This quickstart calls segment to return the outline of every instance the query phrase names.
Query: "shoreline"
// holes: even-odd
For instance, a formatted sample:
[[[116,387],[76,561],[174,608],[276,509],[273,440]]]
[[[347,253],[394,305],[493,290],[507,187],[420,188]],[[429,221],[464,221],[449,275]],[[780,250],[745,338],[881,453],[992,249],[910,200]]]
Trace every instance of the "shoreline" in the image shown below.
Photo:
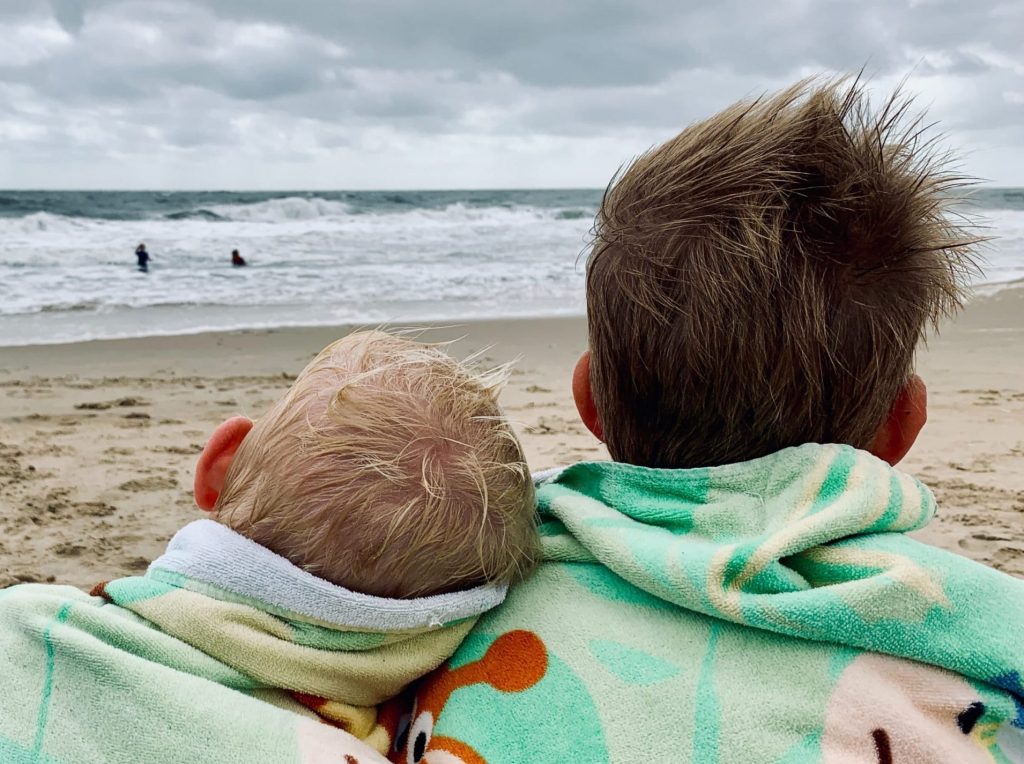
[[[485,316],[466,314],[449,317],[423,317],[382,321],[375,320],[362,322],[345,320],[312,322],[299,321],[262,325],[254,324],[221,329],[204,326],[200,328],[124,336],[48,340],[11,344],[0,343],[0,360],[4,352],[36,347],[61,348],[92,343],[154,341],[213,334],[228,335],[265,332],[350,329],[354,327],[424,327],[486,324],[504,322],[563,320],[581,319],[585,317],[585,309],[568,309],[563,311],[557,310],[513,313],[505,316]],[[972,312],[971,307],[1006,292],[1024,292],[1024,277],[1008,281],[998,282],[983,282],[972,286],[964,310]],[[124,315],[140,317],[145,313],[206,306],[179,306],[158,305],[127,309]],[[0,326],[6,318],[23,319],[46,314],[29,313],[12,316],[0,316]],[[259,306],[238,306],[247,310],[257,310]],[[55,311],[59,314],[73,315],[74,311]]]
[[[0,353],[38,347],[45,348],[67,347],[91,343],[124,342],[170,339],[203,335],[230,335],[252,333],[272,333],[281,331],[350,330],[355,327],[383,327],[402,328],[437,327],[505,322],[584,319],[585,314],[583,310],[568,309],[564,311],[543,311],[528,313],[515,313],[503,316],[488,316],[458,315],[450,317],[404,319],[361,321],[340,320],[311,323],[300,322],[262,325],[247,325],[223,329],[203,327],[192,330],[110,337],[90,337],[77,339],[29,342],[13,344],[3,344],[0,340]],[[172,306],[152,306],[126,311],[130,313],[140,313],[155,309],[164,310]],[[0,317],[1,324],[4,317]]]
[[[479,319],[469,318],[440,322],[417,321],[384,323],[341,323],[218,330],[199,330],[194,332],[23,345],[0,345],[0,378],[18,371],[43,370],[48,374],[75,373],[63,359],[69,354],[87,353],[93,358],[118,365],[126,361],[131,365],[148,356],[159,356],[176,351],[211,353],[228,343],[235,349],[244,351],[255,364],[255,369],[276,369],[283,362],[277,355],[263,359],[255,353],[264,338],[279,337],[294,340],[299,344],[324,346],[331,341],[354,331],[383,327],[394,330],[423,331],[427,341],[453,341],[456,349],[463,334],[501,335],[503,344],[526,346],[516,335],[525,339],[530,332],[548,329],[549,325],[565,326],[582,324],[585,316],[572,314]],[[183,369],[193,372],[206,367],[200,359],[179,356],[176,361],[184,364]]]
[[[141,572],[178,528],[201,516],[191,498],[192,469],[206,437],[219,422],[232,415],[259,416],[290,384],[295,375],[325,345],[350,329],[345,325],[252,330],[0,348],[0,587],[20,581],[56,581],[88,588],[98,581]],[[1024,288],[1011,288],[975,300],[920,351],[918,367],[929,388],[929,423],[901,468],[925,482],[937,496],[940,516],[915,537],[1024,578]],[[532,470],[608,456],[577,418],[570,391],[570,372],[586,344],[585,320],[580,317],[453,320],[424,331],[426,341],[452,341],[451,353],[462,358],[477,352],[482,365],[497,365],[518,358],[500,401],[519,434]]]

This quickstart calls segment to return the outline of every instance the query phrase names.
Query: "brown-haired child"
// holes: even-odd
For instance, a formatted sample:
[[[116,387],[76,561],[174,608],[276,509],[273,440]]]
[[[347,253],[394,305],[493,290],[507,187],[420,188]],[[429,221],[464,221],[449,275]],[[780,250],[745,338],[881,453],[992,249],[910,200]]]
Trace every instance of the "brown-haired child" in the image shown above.
[[[1024,582],[906,537],[934,515],[935,503],[927,487],[894,469],[925,423],[925,387],[913,370],[914,350],[928,325],[958,306],[975,239],[951,222],[957,180],[897,100],[875,112],[857,83],[806,81],[773,96],[732,106],[641,156],[613,181],[602,201],[587,270],[588,351],[576,367],[572,388],[582,420],[607,445],[614,462],[575,463],[542,481],[537,492],[545,556],[535,575],[479,623],[449,664],[420,685],[408,730],[394,755],[400,761],[853,762],[1024,760],[1024,652]]]
[[[925,420],[924,386],[913,374],[914,351],[926,328],[958,306],[976,238],[954,225],[950,210],[960,178],[933,160],[915,123],[902,128],[905,106],[891,100],[878,114],[871,113],[859,87],[800,84],[772,97],[734,105],[642,156],[608,188],[599,212],[596,241],[587,268],[588,323],[591,351],[586,372],[577,377],[581,398],[594,400],[590,423],[601,422],[601,432],[614,459],[649,467],[697,467],[747,460],[806,442],[847,443],[898,462]]]

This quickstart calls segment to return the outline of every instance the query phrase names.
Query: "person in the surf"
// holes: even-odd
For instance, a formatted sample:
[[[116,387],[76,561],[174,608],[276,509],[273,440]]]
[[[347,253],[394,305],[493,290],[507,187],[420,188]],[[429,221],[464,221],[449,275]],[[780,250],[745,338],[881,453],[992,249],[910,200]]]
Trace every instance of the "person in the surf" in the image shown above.
[[[146,248],[145,244],[140,242],[135,251],[137,259],[138,269],[141,272],[148,272],[148,263],[151,258]]]
[[[246,266],[247,264],[246,260],[241,256],[238,249],[233,249],[231,255],[231,264],[235,267],[239,267]]]

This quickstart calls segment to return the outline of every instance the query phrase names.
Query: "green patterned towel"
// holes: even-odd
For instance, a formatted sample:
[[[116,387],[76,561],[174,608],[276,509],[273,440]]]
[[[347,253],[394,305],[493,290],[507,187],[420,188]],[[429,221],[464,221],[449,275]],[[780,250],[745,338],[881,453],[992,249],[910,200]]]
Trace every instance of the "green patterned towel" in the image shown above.
[[[395,759],[432,762],[855,762],[1024,762],[1024,582],[952,554],[914,541],[904,534],[925,525],[936,511],[928,488],[864,452],[838,445],[806,445],[746,463],[694,470],[656,470],[609,462],[575,464],[542,483],[538,491],[546,558],[534,578],[513,590],[504,605],[483,617],[449,663],[420,685],[410,725],[400,728]]]
[[[391,737],[377,722],[375,706],[448,659],[480,614],[503,600],[505,587],[486,586],[463,592],[411,600],[389,600],[351,592],[323,581],[215,522],[203,519],[181,530],[145,576],[120,579],[98,586],[91,596],[67,586],[21,585],[0,592],[0,763],[49,762],[64,764],[179,762],[262,762],[345,763],[381,761]]]

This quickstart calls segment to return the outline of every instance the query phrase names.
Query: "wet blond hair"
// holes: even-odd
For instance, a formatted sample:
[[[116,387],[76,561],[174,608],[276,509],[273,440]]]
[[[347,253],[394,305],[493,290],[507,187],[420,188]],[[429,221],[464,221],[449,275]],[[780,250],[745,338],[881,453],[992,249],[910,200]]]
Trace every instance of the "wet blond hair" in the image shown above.
[[[533,521],[535,493],[519,442],[498,406],[497,395],[505,377],[504,368],[480,375],[448,356],[442,348],[378,331],[353,334],[326,347],[301,373],[290,390],[255,425],[238,448],[213,514],[221,522],[315,574],[350,589],[377,596],[406,598],[429,595],[489,582],[511,582],[528,574],[537,560],[539,544]]]
[[[859,82],[809,80],[769,97],[735,104],[639,157],[609,185],[601,204],[587,270],[587,302],[593,395],[609,450],[614,459],[650,467],[698,467],[747,460],[805,442],[836,442],[867,448],[912,372],[915,348],[927,329],[959,306],[977,238],[964,232],[952,207],[962,181],[898,96],[873,111]]]

